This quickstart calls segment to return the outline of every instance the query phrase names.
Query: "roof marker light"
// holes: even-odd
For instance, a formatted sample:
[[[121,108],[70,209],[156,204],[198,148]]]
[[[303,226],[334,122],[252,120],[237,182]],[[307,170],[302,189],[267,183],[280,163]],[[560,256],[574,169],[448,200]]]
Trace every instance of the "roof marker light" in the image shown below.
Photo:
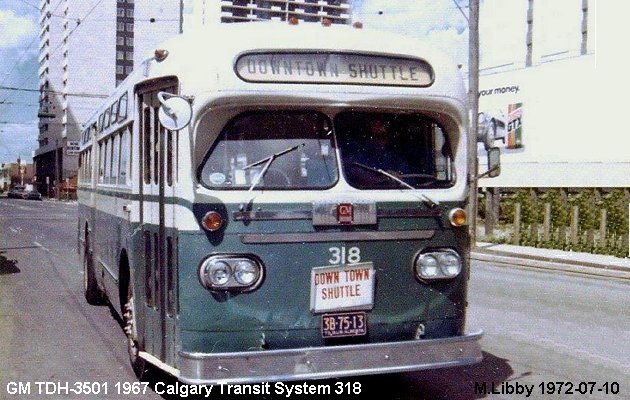
[[[169,54],[168,50],[164,49],[156,49],[154,54],[155,56],[155,60],[159,62],[161,62],[165,60],[168,56]]]

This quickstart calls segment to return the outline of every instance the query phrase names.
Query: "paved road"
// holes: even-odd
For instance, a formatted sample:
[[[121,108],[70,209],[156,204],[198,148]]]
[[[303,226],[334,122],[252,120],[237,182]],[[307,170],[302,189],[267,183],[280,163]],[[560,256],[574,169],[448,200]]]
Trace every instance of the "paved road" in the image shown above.
[[[526,398],[526,394],[510,394],[505,391],[532,388],[529,398],[544,399],[539,384],[549,382],[572,382],[575,390],[591,389],[591,385],[579,387],[579,382],[597,382],[591,395],[564,395],[559,398],[617,399],[630,397],[630,286],[627,282],[492,266],[485,263],[474,263],[471,277],[469,327],[482,327],[486,333],[483,341],[484,361],[476,366],[427,372],[377,376],[340,381],[361,384],[363,396],[387,390],[390,399],[472,399],[476,398],[515,399]],[[31,398],[95,399],[99,398],[144,399],[177,398],[159,395],[150,390],[143,396],[117,395],[116,383],[137,382],[127,362],[124,333],[108,308],[86,305],[81,292],[82,274],[76,250],[76,204],[0,199],[0,399],[26,397],[10,394],[9,389],[18,390],[11,382],[31,383]],[[37,382],[79,382],[108,382],[108,396],[37,396]],[[504,390],[504,394],[475,394],[475,382],[480,390],[485,382],[486,390],[498,392]],[[166,376],[157,376],[150,383],[176,384]],[[604,395],[606,381],[610,392],[619,383],[619,395]],[[334,385],[336,381],[320,381],[315,384]],[[212,394],[213,398],[228,398]]]

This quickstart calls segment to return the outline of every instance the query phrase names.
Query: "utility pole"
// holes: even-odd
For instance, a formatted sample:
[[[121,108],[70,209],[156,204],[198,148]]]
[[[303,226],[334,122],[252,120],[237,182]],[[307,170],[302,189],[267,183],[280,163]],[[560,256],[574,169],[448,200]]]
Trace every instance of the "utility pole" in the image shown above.
[[[476,221],[478,204],[477,199],[478,194],[477,181],[478,170],[477,153],[477,133],[478,111],[479,75],[479,0],[469,0],[469,105],[470,107],[469,114],[468,163],[469,191],[469,212],[470,219],[469,232],[471,245],[471,249],[476,248],[476,229],[477,225]]]
[[[60,198],[60,177],[58,153],[59,141],[58,139],[55,139],[55,196],[58,201]]]
[[[179,24],[180,24],[179,28],[179,32],[180,34],[183,33],[183,28],[184,10],[184,4],[183,0],[180,0],[180,19]]]

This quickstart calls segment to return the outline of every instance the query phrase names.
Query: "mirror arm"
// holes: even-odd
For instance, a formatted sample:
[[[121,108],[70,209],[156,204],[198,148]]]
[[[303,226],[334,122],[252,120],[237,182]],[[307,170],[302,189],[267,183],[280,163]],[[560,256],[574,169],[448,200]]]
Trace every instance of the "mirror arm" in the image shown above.
[[[165,92],[158,92],[157,96],[166,114],[174,118],[175,114],[175,113],[172,108],[167,105],[166,102],[167,98],[177,97],[176,95]]]
[[[501,167],[499,166],[495,166],[497,167],[492,168],[481,174],[476,176],[475,179],[477,179],[477,180],[486,176],[499,169]]]

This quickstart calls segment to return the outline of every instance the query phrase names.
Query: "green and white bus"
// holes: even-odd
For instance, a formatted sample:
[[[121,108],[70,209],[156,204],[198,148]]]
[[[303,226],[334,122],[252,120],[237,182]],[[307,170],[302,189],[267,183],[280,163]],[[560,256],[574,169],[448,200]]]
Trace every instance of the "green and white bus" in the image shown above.
[[[85,297],[91,305],[108,301],[124,320],[132,366],[140,376],[149,365],[166,370],[187,384],[313,379],[417,370],[471,364],[481,361],[480,334],[465,331],[469,263],[467,155],[468,110],[466,89],[459,68],[440,52],[415,40],[351,27],[262,24],[229,24],[176,37],[155,49],[155,55],[137,67],[85,125],[80,152],[78,240],[84,268]]]

